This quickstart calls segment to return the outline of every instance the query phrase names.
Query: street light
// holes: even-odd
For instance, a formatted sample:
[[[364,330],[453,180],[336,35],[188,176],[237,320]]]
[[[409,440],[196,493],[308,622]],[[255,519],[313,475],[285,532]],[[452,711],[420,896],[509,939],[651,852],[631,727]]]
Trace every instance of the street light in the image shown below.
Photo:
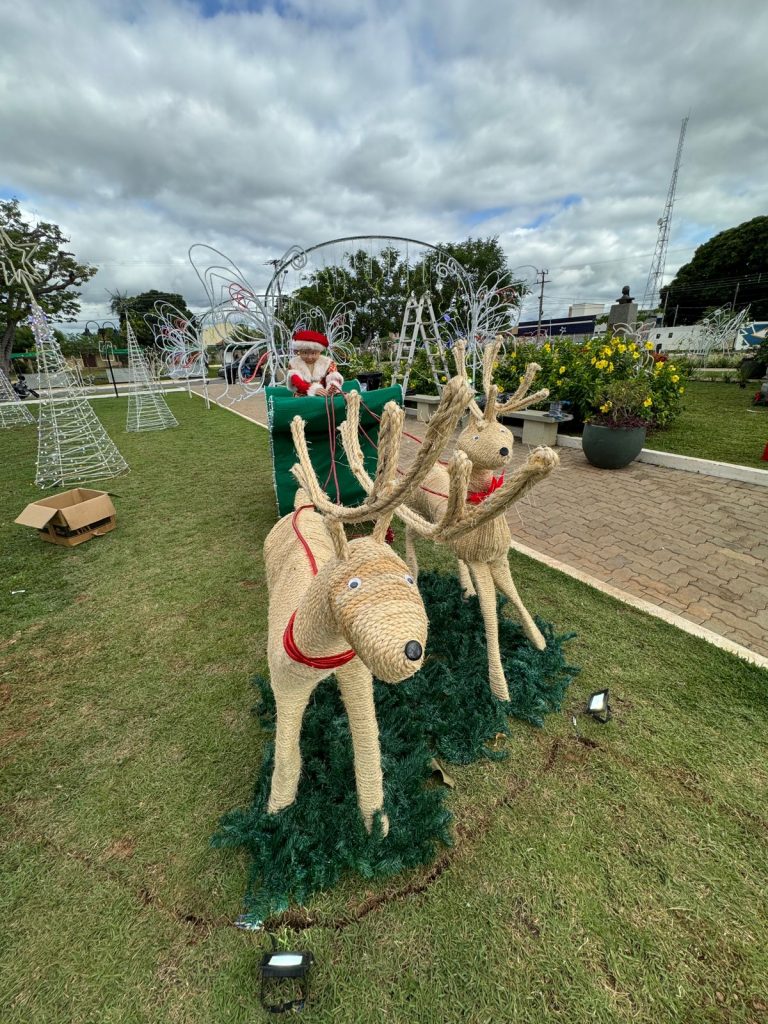
[[[116,398],[119,394],[116,384],[110,356],[114,349],[112,342],[107,343],[106,336],[107,329],[113,332],[118,330],[117,326],[111,321],[105,321],[100,324],[94,320],[88,320],[83,333],[86,336],[90,336],[91,332],[89,328],[92,323],[95,326],[98,343],[99,354],[106,359]]]

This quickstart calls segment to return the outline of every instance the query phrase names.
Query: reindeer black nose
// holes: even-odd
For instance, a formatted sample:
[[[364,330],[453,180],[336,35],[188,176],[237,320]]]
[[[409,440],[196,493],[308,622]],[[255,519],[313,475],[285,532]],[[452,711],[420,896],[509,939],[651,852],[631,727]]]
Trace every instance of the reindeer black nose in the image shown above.
[[[509,453],[509,449],[506,447],[502,447],[500,450],[500,454],[502,457],[506,457]]]
[[[407,643],[405,647],[405,654],[408,659],[412,661],[418,661],[422,656],[423,650],[422,646],[419,642],[412,640]]]

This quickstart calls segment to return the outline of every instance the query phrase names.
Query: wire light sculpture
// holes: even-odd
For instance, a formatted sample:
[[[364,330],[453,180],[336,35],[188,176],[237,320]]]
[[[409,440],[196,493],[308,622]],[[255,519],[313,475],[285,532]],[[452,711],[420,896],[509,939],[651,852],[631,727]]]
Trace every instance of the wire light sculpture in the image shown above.
[[[43,311],[37,303],[32,286],[40,277],[31,261],[38,244],[22,246],[12,241],[7,233],[0,227],[0,271],[6,284],[21,283],[26,290],[31,306],[30,324],[34,335],[40,388],[43,395],[38,423],[38,447],[36,485],[41,488],[69,486],[94,480],[106,480],[128,471],[128,465],[92,409],[76,376],[67,364]],[[55,384],[59,393],[54,397]]]
[[[702,364],[706,363],[710,355],[714,352],[718,352],[724,355],[733,349],[736,336],[746,321],[749,313],[748,306],[735,314],[731,306],[725,306],[715,310],[696,325],[695,332],[696,350]]]
[[[34,334],[41,395],[40,415],[38,423],[38,448],[36,484],[40,488],[72,486],[94,480],[106,480],[128,471],[128,465],[94,412],[75,374],[67,365],[45,315],[34,302],[29,320]]]
[[[290,353],[290,332],[278,318],[274,309],[269,309],[262,296],[258,295],[238,266],[220,251],[208,245],[196,244],[189,249],[189,259],[205,291],[210,306],[203,320],[222,338],[225,387],[221,398],[233,402],[245,399],[282,380]],[[239,389],[229,394],[229,383],[241,385]]]
[[[5,429],[32,424],[36,421],[26,406],[21,401],[4,371],[0,367],[0,429]]]
[[[126,318],[129,368],[129,376],[133,389],[129,395],[126,428],[126,432],[138,432],[163,430],[179,425],[159,390],[160,382],[154,378],[129,321]]]
[[[152,331],[155,344],[168,376],[174,381],[186,381],[189,395],[191,395],[191,383],[198,378],[202,386],[206,407],[210,409],[210,401],[208,393],[208,371],[205,345],[202,326],[196,319],[188,317],[166,300],[155,303],[154,316],[144,318]]]

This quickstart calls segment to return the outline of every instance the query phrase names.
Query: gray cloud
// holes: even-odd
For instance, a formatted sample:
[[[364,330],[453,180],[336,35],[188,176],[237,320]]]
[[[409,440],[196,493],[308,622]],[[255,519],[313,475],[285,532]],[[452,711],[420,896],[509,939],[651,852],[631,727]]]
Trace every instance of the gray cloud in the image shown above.
[[[185,256],[192,241],[213,243],[242,264],[257,285],[268,273],[265,263],[292,245],[363,233],[410,235],[435,242],[498,233],[513,265],[530,264],[550,269],[547,312],[564,312],[570,301],[611,301],[626,280],[642,295],[673,162],[680,119],[692,109],[667,262],[671,272],[710,234],[766,212],[765,168],[768,164],[764,41],[768,36],[768,12],[758,0],[719,5],[653,0],[639,8],[626,2],[546,0],[537,5],[497,0],[443,0],[439,3],[285,0],[272,5],[244,0],[152,3],[38,0],[35,4],[13,4],[0,2],[0,28],[5,42],[0,67],[0,186],[4,195],[19,194],[29,215],[56,221],[72,238],[73,251],[102,268],[84,292],[84,315],[102,310],[107,290],[180,289],[193,301],[202,296]]]

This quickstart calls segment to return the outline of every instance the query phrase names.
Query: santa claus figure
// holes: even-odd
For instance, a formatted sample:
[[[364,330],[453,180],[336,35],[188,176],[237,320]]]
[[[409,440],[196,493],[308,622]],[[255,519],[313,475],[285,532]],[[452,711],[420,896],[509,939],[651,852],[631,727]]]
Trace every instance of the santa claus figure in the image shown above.
[[[297,397],[308,396],[327,396],[340,392],[344,381],[335,364],[328,354],[329,339],[321,332],[303,329],[295,332],[292,337],[292,355],[288,364],[287,385]]]

